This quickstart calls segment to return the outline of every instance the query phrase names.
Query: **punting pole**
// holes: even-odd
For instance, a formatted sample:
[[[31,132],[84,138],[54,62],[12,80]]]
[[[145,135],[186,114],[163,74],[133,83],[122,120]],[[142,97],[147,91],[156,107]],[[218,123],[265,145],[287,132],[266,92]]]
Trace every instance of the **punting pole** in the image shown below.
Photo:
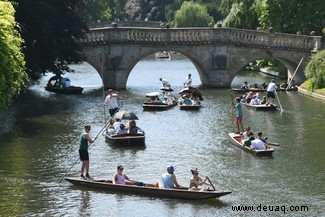
[[[290,88],[291,84],[292,81],[297,71],[303,60],[303,57],[302,57],[293,75],[290,81],[289,82],[288,87],[287,85],[286,91]]]
[[[283,109],[282,106],[277,93],[275,89],[274,92],[275,90],[275,94],[279,103],[281,111],[282,113]]]
[[[101,69],[100,68],[101,72],[102,82],[103,88],[102,86],[103,98],[103,103],[105,100],[105,90],[104,86],[105,88],[104,83],[103,68],[103,64],[102,59],[101,50],[99,53],[100,57]],[[106,107],[107,106],[103,105],[104,113],[104,120],[106,124]]]

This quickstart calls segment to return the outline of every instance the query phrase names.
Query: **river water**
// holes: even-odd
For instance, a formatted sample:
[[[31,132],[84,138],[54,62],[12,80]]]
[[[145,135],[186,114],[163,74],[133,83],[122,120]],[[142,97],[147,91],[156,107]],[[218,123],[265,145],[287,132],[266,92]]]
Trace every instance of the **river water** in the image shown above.
[[[146,131],[146,147],[121,148],[106,143],[102,134],[90,148],[90,176],[111,179],[119,163],[125,166],[124,171],[129,177],[146,182],[155,182],[170,164],[176,166],[176,174],[179,183],[187,186],[191,177],[190,169],[198,167],[201,176],[208,175],[217,189],[231,189],[232,194],[216,199],[201,201],[194,201],[158,198],[125,194],[110,193],[76,187],[65,181],[57,182],[78,158],[79,137],[85,123],[92,124],[92,137],[99,133],[104,125],[103,94],[100,76],[89,64],[71,65],[77,72],[67,75],[72,81],[72,85],[85,87],[82,95],[67,96],[45,92],[44,86],[51,75],[46,75],[15,101],[8,112],[0,114],[1,125],[0,150],[0,216],[170,216],[281,216],[285,213],[289,216],[324,216],[325,183],[324,168],[324,141],[322,137],[325,120],[325,102],[302,95],[296,92],[279,93],[279,99],[284,112],[259,112],[244,107],[244,125],[251,127],[254,132],[261,131],[272,141],[280,143],[272,157],[257,157],[241,150],[230,143],[227,132],[235,131],[234,116],[227,114],[231,108],[231,91],[224,89],[201,89],[204,100],[201,111],[180,111],[178,106],[163,112],[148,112],[142,110],[141,104],[145,99],[146,92],[159,91],[160,85],[159,76],[168,79],[176,91],[180,90],[187,74],[192,73],[194,87],[200,85],[200,78],[193,64],[188,59],[174,58],[170,60],[145,59],[137,64],[128,78],[127,89],[119,91],[121,108],[133,111],[139,118],[136,124]],[[239,86],[246,80],[255,83],[269,82],[272,78],[255,72],[239,74],[233,81],[232,86]],[[80,165],[79,161],[66,176],[79,176]],[[233,211],[234,206],[254,206],[255,211]]]

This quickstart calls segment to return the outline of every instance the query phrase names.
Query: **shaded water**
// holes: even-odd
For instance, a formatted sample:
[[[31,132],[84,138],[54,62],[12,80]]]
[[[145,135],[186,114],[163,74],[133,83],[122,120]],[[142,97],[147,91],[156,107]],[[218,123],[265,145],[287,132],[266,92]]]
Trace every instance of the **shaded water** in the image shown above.
[[[124,165],[126,174],[133,178],[146,182],[155,182],[170,164],[176,166],[176,173],[179,183],[186,186],[191,176],[190,169],[198,166],[201,176],[208,175],[218,189],[228,189],[234,192],[222,198],[204,201],[194,201],[154,198],[134,195],[109,193],[76,187],[64,181],[58,184],[60,178],[78,158],[78,138],[86,122],[91,124],[93,137],[104,127],[103,105],[103,96],[100,77],[96,71],[87,64],[73,65],[77,72],[68,75],[73,84],[85,87],[84,94],[73,96],[58,95],[46,92],[43,88],[50,76],[46,76],[13,104],[8,112],[0,115],[1,124],[0,151],[0,216],[157,216],[280,216],[284,211],[240,212],[232,211],[232,206],[238,205],[287,206],[308,206],[308,212],[285,211],[291,216],[317,216],[324,215],[324,142],[321,136],[325,121],[324,102],[301,95],[296,92],[278,93],[284,112],[259,112],[244,108],[244,124],[251,127],[255,132],[263,131],[270,141],[279,142],[280,146],[275,148],[273,158],[259,158],[241,150],[231,144],[226,132],[235,131],[234,116],[227,114],[231,108],[231,91],[224,89],[201,89],[204,99],[201,111],[180,111],[178,107],[162,112],[143,112],[141,106],[146,93],[159,90],[160,84],[159,77],[167,78],[176,91],[180,90],[187,74],[191,72],[194,86],[200,85],[199,75],[190,61],[182,59],[168,61],[164,60],[149,59],[139,62],[133,70],[128,80],[127,89],[119,92],[122,108],[135,112],[139,118],[137,124],[146,131],[146,147],[123,148],[106,144],[101,134],[90,150],[91,176],[111,179],[118,163]],[[256,73],[243,73],[235,78],[232,85],[238,87],[245,79],[255,83],[268,82],[272,78]],[[68,176],[79,175],[80,165],[79,163],[69,171]]]

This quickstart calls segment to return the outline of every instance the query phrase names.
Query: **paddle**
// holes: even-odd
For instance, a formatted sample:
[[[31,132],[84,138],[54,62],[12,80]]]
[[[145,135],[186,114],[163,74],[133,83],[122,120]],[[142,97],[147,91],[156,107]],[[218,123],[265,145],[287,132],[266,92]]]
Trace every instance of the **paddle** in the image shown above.
[[[65,176],[72,168],[79,160],[79,156],[76,160],[66,172],[59,180],[58,183],[60,183]],[[98,137],[101,132],[106,128],[109,123],[109,120],[104,126],[98,133],[94,138],[94,143],[95,141]],[[89,148],[93,143],[88,146]]]
[[[214,191],[216,190],[214,186],[208,176],[206,176],[206,178],[209,182],[211,185]]]

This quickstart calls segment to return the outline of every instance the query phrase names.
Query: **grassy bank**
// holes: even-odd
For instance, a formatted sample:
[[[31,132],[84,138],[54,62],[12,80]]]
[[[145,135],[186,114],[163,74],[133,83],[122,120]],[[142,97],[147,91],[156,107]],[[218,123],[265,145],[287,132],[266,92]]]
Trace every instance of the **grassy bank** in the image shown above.
[[[309,91],[311,90],[308,88],[310,85],[310,81],[308,80],[306,81],[302,84],[299,86]],[[316,93],[320,94],[325,95],[325,88],[321,88],[323,89],[314,89],[313,92]]]

